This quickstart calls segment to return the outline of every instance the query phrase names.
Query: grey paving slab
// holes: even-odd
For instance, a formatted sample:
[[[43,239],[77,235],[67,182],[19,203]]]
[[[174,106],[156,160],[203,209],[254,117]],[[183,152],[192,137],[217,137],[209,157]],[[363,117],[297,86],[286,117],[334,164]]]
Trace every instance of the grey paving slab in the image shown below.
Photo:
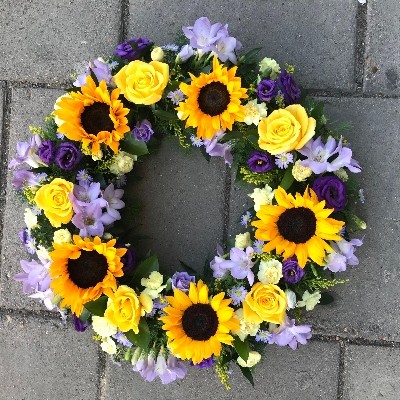
[[[351,279],[349,284],[337,286],[333,291],[336,301],[331,305],[317,307],[314,311],[307,314],[317,331],[329,334],[338,334],[352,337],[357,336],[373,339],[400,340],[400,308],[396,294],[400,291],[398,262],[399,246],[400,181],[396,162],[400,145],[400,105],[397,100],[383,99],[326,99],[327,107],[327,115],[331,116],[331,122],[352,122],[353,128],[345,134],[352,146],[354,158],[362,164],[363,170],[359,175],[360,181],[365,190],[366,202],[360,210],[359,215],[367,221],[368,227],[361,235],[365,235],[364,245],[355,252],[361,263],[336,276]]]
[[[118,42],[120,19],[120,0],[107,0],[99,2],[94,2],[90,0],[56,2],[51,2],[43,0],[33,0],[17,2],[10,0],[3,0],[0,4],[0,35],[2,39],[0,45],[0,79],[51,83],[66,82],[70,73],[75,71],[83,61],[88,61],[99,56],[111,54]]]
[[[13,276],[20,271],[19,259],[29,260],[29,256],[21,244],[17,233],[24,227],[23,214],[26,206],[17,197],[11,183],[11,172],[9,171],[7,178],[6,203],[4,214],[4,226],[2,246],[0,293],[0,305],[7,307],[22,308],[31,308],[43,309],[38,301],[30,299],[22,293],[22,286],[20,282],[14,281]],[[28,140],[31,136],[29,129],[29,125],[41,126],[45,116],[51,112],[55,101],[63,92],[57,90],[33,89],[27,89],[14,89],[12,92],[12,98],[10,122],[9,159],[7,162],[15,156],[17,142]]]
[[[369,93],[378,93],[386,95],[400,95],[400,89],[400,8],[397,0],[387,0],[383,2],[378,0],[368,0],[367,25],[366,50],[365,69],[364,90]]]
[[[275,58],[282,66],[286,62],[295,64],[298,69],[298,82],[309,88],[321,89],[332,88],[349,90],[353,88],[356,15],[357,2],[346,0],[312,0],[305,2],[294,0],[255,0],[244,2],[240,0],[207,1],[185,4],[183,13],[181,2],[169,2],[167,11],[163,0],[137,0],[130,3],[130,18],[129,33],[134,36],[146,36],[162,44],[172,41],[183,26],[193,25],[194,21],[201,16],[208,16],[213,22],[228,23],[230,33],[242,42],[244,49],[263,47],[261,55]]]
[[[67,328],[57,321],[45,321],[31,317],[25,318],[14,315],[0,315],[0,322],[0,371],[1,389],[0,398],[12,400],[47,400],[96,399],[98,380],[97,376],[98,360],[96,346],[87,333],[79,334],[72,328]]]
[[[106,399],[111,400],[121,398],[148,400],[158,398],[165,400],[172,400],[192,398],[199,400],[207,400],[211,397],[220,400],[242,400],[248,398],[256,400],[269,399],[289,400],[296,399],[310,400],[321,399],[330,400],[337,399],[337,385],[339,358],[339,349],[337,343],[328,343],[312,342],[294,351],[289,348],[268,347],[262,360],[262,364],[257,365],[254,375],[255,387],[254,389],[242,375],[238,368],[233,367],[230,377],[231,391],[226,391],[213,371],[209,369],[205,370],[191,368],[184,380],[166,385],[162,385],[159,380],[150,383],[144,382],[136,372],[131,371],[128,365],[118,367],[109,363],[106,372]]]
[[[378,399],[391,400],[396,400],[399,398],[400,384],[398,377],[400,361],[400,350],[397,348],[393,348],[369,346],[349,346],[345,358],[344,393],[343,400],[374,400]]]
[[[179,269],[179,259],[196,269],[202,271],[206,258],[214,256],[216,244],[222,240],[224,197],[224,185],[225,167],[222,159],[212,159],[209,164],[198,150],[194,149],[189,153],[182,149],[174,138],[166,138],[157,153],[150,156],[141,164],[135,165],[137,174],[144,178],[129,189],[129,195],[139,199],[142,206],[137,224],[137,233],[150,237],[142,245],[146,249],[152,249],[158,256],[161,264],[172,273]]]

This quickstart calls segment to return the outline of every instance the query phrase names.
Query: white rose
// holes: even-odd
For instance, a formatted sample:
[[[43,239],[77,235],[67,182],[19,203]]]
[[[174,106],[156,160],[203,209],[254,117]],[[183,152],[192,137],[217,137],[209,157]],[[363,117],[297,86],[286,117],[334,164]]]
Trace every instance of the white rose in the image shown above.
[[[233,334],[237,336],[243,341],[248,335],[252,336],[256,335],[259,329],[260,325],[255,323],[247,322],[244,319],[243,312],[243,308],[241,308],[237,310],[236,309],[235,314],[240,323],[240,327],[239,330],[233,331],[232,332]]]
[[[105,337],[107,338],[103,338],[101,345],[102,350],[110,355],[116,354],[117,350],[116,344],[115,343],[113,339],[109,337]]]
[[[94,331],[103,338],[111,336],[117,333],[117,326],[109,322],[106,318],[98,316],[93,316],[92,319],[92,326]]]
[[[252,198],[254,202],[254,209],[257,213],[259,211],[261,206],[264,205],[268,205],[272,204],[272,201],[274,197],[274,190],[268,185],[266,185],[264,189],[256,188],[254,189],[253,193],[249,194],[248,196]]]
[[[53,235],[53,242],[58,243],[56,244],[66,243],[70,243],[72,240],[72,236],[68,229],[60,229],[56,231],[55,231]]]
[[[32,211],[30,208],[26,208],[25,210],[24,217],[24,221],[28,229],[29,230],[37,226],[37,217]]]
[[[151,55],[151,59],[154,61],[162,61],[164,57],[164,52],[161,47],[156,47],[152,50]]]
[[[116,175],[119,175],[129,173],[133,168],[134,163],[137,159],[136,155],[133,156],[123,151],[121,151],[113,157],[111,166],[110,167],[110,172]]]
[[[149,278],[143,278],[141,279],[141,283],[145,288],[145,289],[142,293],[146,294],[152,298],[150,299],[154,299],[157,298],[159,294],[166,286],[167,285],[163,285],[163,275],[156,271],[154,271],[150,273]]]
[[[259,281],[265,284],[277,284],[283,276],[282,271],[282,264],[277,260],[271,260],[269,261],[261,261],[259,268],[258,277]]]
[[[292,290],[288,289],[286,289],[285,292],[287,299],[287,310],[294,309],[296,306],[296,295]]]
[[[297,307],[303,307],[305,306],[307,311],[309,311],[313,310],[315,306],[319,303],[321,296],[320,292],[316,291],[316,292],[310,294],[308,291],[305,291],[303,295],[302,300],[297,303]]]
[[[265,58],[261,60],[259,64],[260,68],[260,72],[263,74],[269,69],[271,69],[270,78],[272,79],[276,79],[280,73],[280,67],[278,63],[273,59],[265,57]]]
[[[252,243],[249,232],[244,232],[246,233],[236,235],[235,240],[235,247],[243,250],[243,249],[252,245]]]
[[[250,368],[257,364],[261,359],[261,354],[255,351],[250,351],[249,354],[247,361],[245,361],[240,357],[238,357],[237,362],[241,367],[246,367]]]
[[[297,160],[294,165],[292,170],[292,174],[295,180],[299,182],[302,182],[312,175],[312,171],[311,168],[300,165],[301,161]]]

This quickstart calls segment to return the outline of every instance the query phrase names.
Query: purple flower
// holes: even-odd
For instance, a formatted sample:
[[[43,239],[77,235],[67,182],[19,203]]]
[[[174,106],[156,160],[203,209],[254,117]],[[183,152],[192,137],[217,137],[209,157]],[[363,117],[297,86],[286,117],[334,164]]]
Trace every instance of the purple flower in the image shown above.
[[[40,158],[36,153],[42,141],[40,135],[34,135],[31,139],[29,143],[27,142],[17,142],[17,157],[11,160],[8,167],[10,168],[14,168],[22,163],[26,163],[33,168],[37,168],[42,163]]]
[[[285,152],[280,154],[275,157],[275,164],[281,169],[285,169],[287,168],[289,164],[293,162],[293,156],[291,153],[287,153]]]
[[[118,343],[126,347],[132,347],[133,345],[127,338],[125,334],[122,332],[117,332],[113,337]]]
[[[80,150],[74,143],[70,142],[64,142],[59,145],[56,151],[55,158],[56,163],[60,168],[64,170],[69,171],[73,170],[79,163],[83,156]]]
[[[283,70],[277,80],[277,84],[283,94],[285,102],[290,105],[296,103],[300,98],[301,93],[299,88],[290,74],[285,70]]]
[[[228,296],[232,299],[232,305],[233,305],[237,306],[241,304],[245,298],[248,292],[244,286],[235,286],[233,287],[227,291]]]
[[[19,273],[14,276],[14,279],[23,283],[23,290],[25,294],[28,294],[37,291],[43,292],[49,289],[51,279],[48,272],[50,264],[49,262],[39,263],[35,260],[28,261],[24,260],[20,260],[20,264],[24,272]]]
[[[336,242],[332,241],[330,242],[333,252],[329,253],[325,259],[326,262],[325,269],[328,269],[333,272],[341,272],[346,270],[347,266],[348,265],[352,266],[360,264],[358,258],[354,255],[355,247],[361,246],[364,242],[360,239],[351,239],[349,242],[344,239]]]
[[[157,311],[162,310],[168,305],[167,301],[159,296],[153,302],[153,308],[151,312],[147,313],[146,312],[146,317],[152,317],[156,315]]]
[[[146,119],[145,119],[140,123],[138,122],[132,130],[132,133],[135,139],[139,141],[148,142],[151,138],[154,133],[151,123]]]
[[[93,72],[96,77],[97,81],[105,80],[107,85],[110,85],[112,80],[112,75],[110,66],[106,63],[100,59],[96,59],[92,62],[89,62],[84,73],[79,75],[76,80],[73,84],[74,86],[79,87],[86,85],[86,78]]]
[[[181,49],[177,56],[177,63],[185,63],[189,58],[193,56],[194,52],[194,49],[189,45],[183,45]]]
[[[178,289],[184,292],[188,292],[190,287],[190,282],[196,283],[195,282],[195,276],[191,276],[186,272],[175,272],[171,278],[172,284],[172,288],[174,289]]]
[[[222,144],[217,142],[226,134],[220,131],[216,133],[212,139],[205,139],[204,144],[206,148],[206,153],[212,157],[217,156],[224,158],[225,164],[231,165],[233,161],[233,157],[231,153],[231,144],[227,143]]]
[[[263,249],[265,244],[264,241],[256,239],[253,243],[253,248],[256,254],[261,254],[263,253]]]
[[[125,60],[132,61],[140,58],[144,54],[146,50],[149,50],[152,43],[149,39],[144,37],[145,38],[133,38],[123,43],[118,45],[116,50],[115,50],[114,54]]]
[[[252,172],[261,173],[267,172],[275,168],[275,165],[273,156],[266,152],[258,151],[253,151],[248,160],[247,159],[247,164],[249,168]]]
[[[150,382],[154,380],[157,376],[157,374],[155,371],[155,361],[154,354],[151,353],[149,354],[146,353],[148,352],[142,351],[139,358],[135,364],[133,364],[132,369],[140,374],[142,378],[146,381]]]
[[[217,254],[214,258],[210,263],[210,267],[213,272],[213,277],[216,278],[220,278],[224,276],[227,272],[225,268],[222,268],[223,262],[226,260],[222,257],[224,256],[224,252],[221,246],[217,244]]]
[[[296,257],[291,257],[282,262],[282,271],[283,277],[286,282],[290,284],[295,284],[299,282],[303,277],[305,275],[305,271],[299,265]]]
[[[93,180],[93,179],[88,173],[86,170],[87,169],[84,169],[77,172],[76,178],[81,186],[88,186]]]
[[[272,334],[270,332],[263,330],[259,330],[256,335],[255,338],[256,342],[269,343],[269,342],[272,338]]]
[[[73,193],[69,195],[71,201],[75,212],[79,212],[82,208],[82,207],[86,207],[91,204],[96,203],[102,208],[107,206],[107,201],[101,197],[100,183],[94,182],[87,185],[74,185]]]
[[[331,172],[339,170],[341,168],[347,167],[351,172],[356,173],[360,172],[361,168],[356,160],[352,159],[352,151],[350,148],[342,146],[342,137],[337,145],[335,138],[329,137],[325,145],[323,144],[320,136],[316,140],[310,139],[303,148],[302,148],[297,151],[308,159],[301,161],[301,165],[308,167],[316,174],[321,174],[325,172]]]
[[[184,100],[185,96],[183,92],[179,89],[178,89],[174,91],[170,91],[167,96],[172,102],[175,105],[177,105]]]
[[[268,102],[274,97],[277,95],[277,87],[274,80],[267,79],[263,79],[258,85],[256,89],[257,95],[260,100],[264,102]]]
[[[25,244],[25,247],[26,249],[29,254],[35,254],[37,250],[36,245],[36,239],[33,237],[29,235],[29,233],[28,232]]]
[[[114,189],[114,185],[110,184],[103,192],[103,198],[106,202],[106,212],[102,215],[101,219],[104,224],[108,225],[116,221],[121,219],[121,216],[118,210],[123,208],[126,204],[120,199],[123,197],[124,191],[123,189]]]
[[[269,344],[276,344],[279,346],[284,346],[289,345],[294,351],[297,347],[298,343],[305,345],[312,335],[311,332],[311,325],[303,325],[295,326],[295,319],[289,320],[287,316],[285,316],[284,323],[279,326],[272,334]]]
[[[121,257],[121,261],[123,264],[123,270],[124,274],[125,274],[130,271],[134,270],[137,264],[137,254],[135,250],[132,246],[127,247],[125,244],[121,243],[116,243],[115,247],[118,248],[127,248],[127,252]]]
[[[178,378],[181,379],[185,376],[187,371],[186,367],[183,362],[179,360],[175,357],[173,355],[169,355],[166,361],[164,355],[160,352],[158,355],[155,368],[155,371],[163,384],[168,384],[174,381]]]
[[[83,207],[78,210],[73,217],[71,221],[76,227],[80,229],[79,234],[81,237],[94,236],[102,236],[104,232],[104,226],[101,220],[102,210],[98,203],[90,203],[87,207]]]
[[[49,164],[53,163],[55,158],[56,150],[54,143],[52,140],[44,140],[39,146],[38,151],[38,155],[39,157],[44,163]]]
[[[234,50],[239,50],[242,46],[240,42],[236,38],[229,36],[226,31],[226,36],[223,36],[215,42],[215,47],[214,51],[219,59],[223,62],[225,62],[229,59],[233,64],[237,64],[237,58]]]
[[[320,176],[315,180],[313,185],[313,189],[317,195],[320,201],[325,200],[327,208],[333,208],[336,212],[344,209],[346,204],[346,188],[344,182],[336,176],[332,175],[327,175],[325,176]]]
[[[251,221],[252,216],[250,212],[248,210],[246,213],[241,216],[241,219],[240,224],[246,227],[248,226],[248,225]]]
[[[215,362],[212,356],[211,357],[204,359],[199,363],[198,364],[194,364],[191,360],[190,363],[190,365],[200,369],[209,368],[207,367],[212,367],[215,363]]]
[[[15,170],[13,173],[13,177],[11,181],[12,185],[17,189],[21,189],[25,186],[34,186],[38,184],[39,184],[39,179],[37,175],[30,171],[23,169],[19,169],[21,170]]]
[[[84,322],[78,317],[77,317],[74,312],[72,316],[72,321],[77,332],[83,332],[91,325],[90,322]]]
[[[243,279],[247,278],[250,285],[253,285],[254,281],[254,274],[252,270],[254,263],[252,260],[252,258],[254,251],[252,247],[248,247],[244,250],[235,247],[230,249],[230,259],[226,260],[222,263],[221,267],[229,270],[232,276],[237,279]]]

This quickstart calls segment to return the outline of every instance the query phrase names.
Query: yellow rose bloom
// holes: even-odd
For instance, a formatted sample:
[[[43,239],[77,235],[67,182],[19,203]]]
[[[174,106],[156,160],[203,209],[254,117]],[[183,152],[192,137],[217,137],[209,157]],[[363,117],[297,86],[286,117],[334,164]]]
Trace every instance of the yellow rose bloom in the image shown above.
[[[73,183],[60,178],[56,178],[48,184],[44,185],[36,192],[34,200],[36,204],[39,208],[44,210],[44,214],[49,220],[52,226],[59,227],[63,224],[67,224],[71,219],[73,215],[73,209],[71,201],[69,199],[69,195],[73,190]]]
[[[131,288],[125,285],[122,285],[118,287],[117,291],[110,296],[104,316],[106,320],[115,325],[123,332],[126,332],[132,330],[137,334],[139,331],[138,326],[140,318],[145,315],[145,312],[151,312],[153,305],[152,300],[146,294],[142,294],[138,297],[135,291]]]
[[[264,321],[279,324],[283,322],[286,311],[287,303],[287,298],[285,292],[280,289],[277,285],[271,284],[264,284],[260,282],[254,284],[250,291],[246,296],[243,305],[244,319],[249,322],[256,323],[260,323]]]
[[[169,68],[168,64],[157,61],[152,61],[148,63],[139,60],[135,60],[122,68],[114,77],[114,81],[117,86],[126,99],[133,103],[138,104],[150,105],[159,101],[168,82],[169,78]]]
[[[258,143],[261,149],[265,150],[274,155],[280,154],[284,152],[301,149],[315,134],[316,122],[314,118],[308,116],[304,107],[298,104],[293,104],[283,109],[275,110],[267,117],[262,119],[258,126],[259,139]]]

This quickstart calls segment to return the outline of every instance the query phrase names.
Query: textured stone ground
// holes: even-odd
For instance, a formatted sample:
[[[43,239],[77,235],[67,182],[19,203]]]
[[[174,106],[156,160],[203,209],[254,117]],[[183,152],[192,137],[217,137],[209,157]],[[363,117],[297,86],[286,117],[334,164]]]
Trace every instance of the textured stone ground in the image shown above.
[[[400,180],[398,172],[398,150],[400,146],[400,6],[398,0],[368,0],[365,6],[353,0],[230,0],[191,2],[153,0],[55,1],[33,0],[1,0],[0,5],[0,156],[1,170],[0,191],[1,257],[0,280],[0,400],[73,399],[209,399],[211,392],[215,399],[257,399],[398,400],[400,390],[400,310],[398,296],[400,289],[399,248]],[[331,123],[352,122],[348,135],[356,158],[364,167],[360,177],[367,199],[362,215],[368,222],[364,245],[357,253],[362,263],[344,274],[352,282],[334,291],[336,303],[308,314],[315,329],[314,341],[296,351],[271,347],[255,375],[256,388],[252,388],[235,368],[232,373],[232,391],[226,392],[211,371],[192,371],[185,381],[166,386],[145,383],[126,366],[121,369],[110,363],[90,338],[90,332],[79,334],[61,325],[58,319],[21,294],[21,285],[11,278],[19,269],[19,259],[26,256],[16,235],[22,223],[23,207],[16,198],[9,183],[7,165],[17,142],[28,138],[28,125],[39,125],[67,84],[68,76],[84,62],[100,55],[109,55],[121,39],[146,35],[161,43],[172,42],[176,31],[203,15],[229,24],[230,32],[247,47],[262,46],[266,56],[296,64],[299,81],[311,94],[325,100]],[[238,231],[237,218],[246,208],[246,191],[231,185],[230,173],[218,159],[209,164],[198,154],[188,156],[172,142],[165,142],[158,154],[142,166],[147,178],[139,189],[146,206],[142,219],[143,228],[164,265],[172,271],[180,259],[200,268],[217,243]]]

